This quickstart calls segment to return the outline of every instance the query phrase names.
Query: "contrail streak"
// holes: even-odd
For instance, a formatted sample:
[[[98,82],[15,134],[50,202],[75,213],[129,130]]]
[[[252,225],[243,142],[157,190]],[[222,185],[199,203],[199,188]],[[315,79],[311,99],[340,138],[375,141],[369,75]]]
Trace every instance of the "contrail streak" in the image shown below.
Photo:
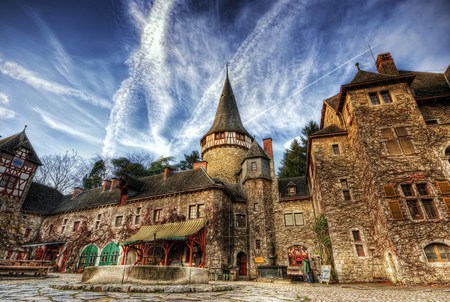
[[[248,120],[243,122],[245,124],[250,122],[256,119],[275,107],[283,103],[292,97],[298,94],[321,80],[331,74],[340,69],[355,59],[361,56],[370,51],[370,49],[369,49],[353,57],[337,67],[316,80],[296,91],[287,97],[271,106],[255,116]],[[378,45],[373,45],[372,49],[376,47]]]

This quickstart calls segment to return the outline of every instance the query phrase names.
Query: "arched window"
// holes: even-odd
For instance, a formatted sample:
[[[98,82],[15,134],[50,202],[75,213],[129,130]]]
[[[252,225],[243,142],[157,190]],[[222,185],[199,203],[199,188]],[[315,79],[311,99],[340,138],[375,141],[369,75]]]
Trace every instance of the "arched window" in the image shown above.
[[[85,267],[91,266],[95,266],[96,261],[98,254],[98,248],[94,245],[90,245],[86,247],[85,248],[82,253],[79,260],[78,269],[80,271],[84,270]]]
[[[427,259],[430,262],[450,262],[450,247],[444,244],[434,243],[429,245],[424,248]]]
[[[450,164],[450,146],[448,146],[445,150],[445,156],[446,158],[449,162]]]
[[[117,263],[119,256],[120,252],[118,244],[114,243],[110,243],[102,250],[101,254],[99,266],[112,265],[117,265]]]

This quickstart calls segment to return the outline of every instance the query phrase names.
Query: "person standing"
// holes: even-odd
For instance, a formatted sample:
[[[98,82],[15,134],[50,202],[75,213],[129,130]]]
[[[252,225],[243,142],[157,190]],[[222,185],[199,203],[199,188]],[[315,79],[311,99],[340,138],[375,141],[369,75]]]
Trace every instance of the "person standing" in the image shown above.
[[[306,256],[303,261],[303,269],[302,267],[303,272],[306,277],[306,282],[311,283],[313,282],[311,271],[309,256],[307,253]]]

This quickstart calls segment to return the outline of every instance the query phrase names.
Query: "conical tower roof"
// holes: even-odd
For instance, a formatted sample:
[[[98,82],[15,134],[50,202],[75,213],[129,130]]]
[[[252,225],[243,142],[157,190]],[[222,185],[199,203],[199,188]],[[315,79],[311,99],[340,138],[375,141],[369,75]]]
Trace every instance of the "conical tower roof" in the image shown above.
[[[244,127],[241,120],[237,105],[228,76],[228,69],[227,67],[226,77],[222,91],[218,107],[214,121],[212,126],[209,131],[204,135],[207,136],[213,133],[226,131],[233,132],[237,132],[252,137]]]
[[[14,135],[5,138],[0,140],[0,151],[6,152],[12,155],[14,155],[17,149],[23,147],[30,150],[29,156],[29,160],[39,165],[42,164],[39,158],[33,148],[26,134],[24,129],[23,131]]]

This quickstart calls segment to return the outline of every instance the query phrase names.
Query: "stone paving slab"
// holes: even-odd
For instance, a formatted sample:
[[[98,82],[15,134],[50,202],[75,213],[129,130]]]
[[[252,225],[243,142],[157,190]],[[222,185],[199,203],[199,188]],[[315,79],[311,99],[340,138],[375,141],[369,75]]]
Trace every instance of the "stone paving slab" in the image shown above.
[[[450,302],[450,288],[422,287],[406,287],[384,286],[374,284],[332,285],[293,283],[283,282],[279,283],[259,282],[210,282],[214,286],[231,286],[234,290],[215,292],[198,292],[176,293],[159,292],[153,293],[141,292],[126,292],[106,291],[102,291],[64,290],[52,288],[51,285],[59,286],[68,285],[80,285],[81,275],[77,274],[53,274],[59,278],[36,279],[30,278],[11,280],[0,280],[0,302],[13,301],[87,302],[109,302],[113,301],[150,302],[160,302],[164,301],[175,302],[209,301],[220,302],[230,301],[235,302],[287,302],[291,301],[318,302],[363,302],[367,301],[382,302],[408,302],[413,301]],[[129,290],[132,286],[127,284]]]

